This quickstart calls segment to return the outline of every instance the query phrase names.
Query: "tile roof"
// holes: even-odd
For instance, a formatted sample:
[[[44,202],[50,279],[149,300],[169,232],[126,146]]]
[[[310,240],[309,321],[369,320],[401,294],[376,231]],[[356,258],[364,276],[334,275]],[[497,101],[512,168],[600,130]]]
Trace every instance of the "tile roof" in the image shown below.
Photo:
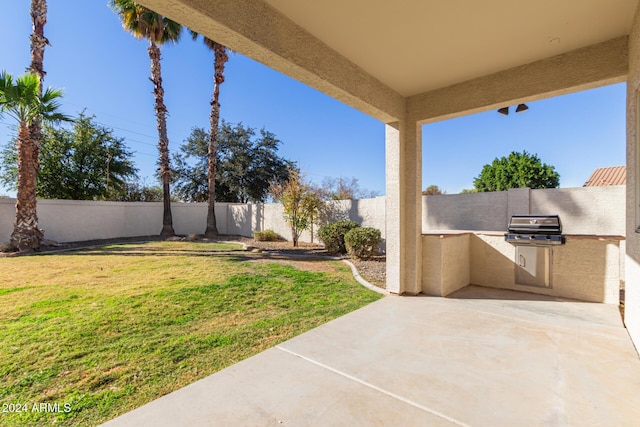
[[[614,167],[596,168],[584,185],[585,186],[599,186],[622,185],[626,185],[626,166],[618,166]]]

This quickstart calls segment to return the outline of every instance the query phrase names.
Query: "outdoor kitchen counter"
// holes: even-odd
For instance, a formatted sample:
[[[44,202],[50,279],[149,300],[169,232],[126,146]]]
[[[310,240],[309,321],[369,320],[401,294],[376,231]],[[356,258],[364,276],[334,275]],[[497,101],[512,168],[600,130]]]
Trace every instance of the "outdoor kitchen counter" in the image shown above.
[[[437,236],[442,238],[453,237],[468,234],[477,234],[500,235],[504,237],[505,231],[488,231],[466,230],[432,230],[426,233],[422,232],[423,236]]]
[[[506,231],[484,231],[472,230],[430,230],[432,231],[422,233],[423,236],[435,236],[441,238],[448,238],[468,234],[498,236],[504,237]],[[576,234],[567,234],[563,233],[563,235],[572,239],[586,239],[609,240],[625,240],[625,236],[607,235],[598,235]]]
[[[433,230],[422,235],[423,252],[422,292],[429,295],[445,296],[470,284],[497,288],[517,290],[585,301],[618,304],[620,284],[624,277],[624,236],[573,235],[564,235],[566,244],[551,247],[550,262],[551,282],[549,286],[532,286],[516,284],[515,275],[516,264],[515,260],[516,247],[504,240],[505,231]]]

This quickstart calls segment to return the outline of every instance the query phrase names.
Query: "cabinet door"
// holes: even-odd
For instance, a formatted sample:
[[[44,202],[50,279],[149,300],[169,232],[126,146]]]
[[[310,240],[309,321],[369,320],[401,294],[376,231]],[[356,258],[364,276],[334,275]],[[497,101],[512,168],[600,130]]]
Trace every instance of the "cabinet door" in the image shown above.
[[[516,246],[515,257],[515,280],[516,284],[521,285],[543,287],[551,287],[551,247],[539,246]]]

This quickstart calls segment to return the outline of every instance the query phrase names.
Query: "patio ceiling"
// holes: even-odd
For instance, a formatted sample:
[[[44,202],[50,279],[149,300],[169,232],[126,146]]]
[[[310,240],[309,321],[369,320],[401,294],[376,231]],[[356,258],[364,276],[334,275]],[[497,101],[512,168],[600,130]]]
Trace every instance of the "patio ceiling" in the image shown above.
[[[528,2],[505,0],[468,1],[464,0],[396,0],[333,0],[311,1],[289,0],[265,0],[272,6],[336,51],[400,94],[406,97],[441,88],[613,39],[628,34],[631,27],[637,0],[540,0]]]
[[[465,1],[461,0],[334,0],[312,1],[290,0],[138,0],[143,4],[235,50],[286,74],[387,123],[408,118],[423,122],[490,109],[507,102],[522,102],[625,80],[628,69],[627,42],[638,0],[540,0],[529,2],[502,0]]]

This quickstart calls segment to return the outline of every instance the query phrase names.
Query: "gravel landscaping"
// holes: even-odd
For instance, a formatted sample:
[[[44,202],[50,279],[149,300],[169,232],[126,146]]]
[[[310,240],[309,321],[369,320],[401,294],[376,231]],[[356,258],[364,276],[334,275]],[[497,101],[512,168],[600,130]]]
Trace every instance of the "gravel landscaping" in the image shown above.
[[[218,240],[223,241],[233,240],[242,242],[249,247],[253,247],[263,251],[274,252],[279,254],[304,255],[331,256],[321,244],[314,244],[301,242],[298,247],[293,247],[291,243],[287,241],[265,242],[258,242],[251,238],[239,236],[220,236]],[[386,277],[386,259],[385,255],[379,255],[367,260],[359,260],[350,258],[347,256],[341,256],[341,258],[346,259],[353,263],[362,277],[372,284],[381,288],[385,289]]]

